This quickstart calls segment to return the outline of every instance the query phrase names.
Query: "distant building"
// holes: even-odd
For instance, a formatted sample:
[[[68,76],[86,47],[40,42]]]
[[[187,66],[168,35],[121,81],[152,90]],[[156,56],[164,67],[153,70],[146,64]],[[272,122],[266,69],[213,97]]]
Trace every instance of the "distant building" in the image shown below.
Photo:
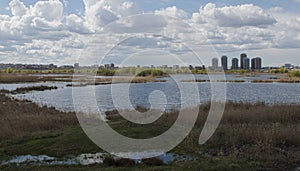
[[[104,69],[115,69],[115,65],[112,63],[110,64],[104,64]]]
[[[251,61],[251,69],[254,70],[261,70],[262,68],[262,59],[259,57],[255,57],[257,58],[252,58]]]
[[[238,70],[239,68],[239,62],[238,58],[233,58],[232,61],[231,69],[234,70]]]
[[[74,66],[70,65],[63,65],[58,68],[60,69],[74,69]]]
[[[241,69],[245,69],[244,66],[244,59],[247,58],[247,54],[243,53],[240,55],[240,63],[241,61],[240,65]]]
[[[212,69],[217,69],[218,67],[218,58],[213,58],[212,61]]]
[[[95,64],[91,66],[91,68],[95,68],[99,69],[100,68],[99,64]]]
[[[110,64],[104,64],[104,68],[106,69],[110,69]]]
[[[191,65],[189,65],[189,70],[193,70],[195,68]]]
[[[293,67],[293,65],[291,64],[285,64],[284,67],[286,69],[292,69]]]
[[[163,65],[162,67],[163,69],[167,69],[168,67],[168,65]]]
[[[75,63],[74,66],[75,69],[79,69],[80,67],[79,63]]]
[[[243,58],[243,68],[241,69],[248,70],[250,69],[250,59],[246,57],[247,58]]]
[[[228,68],[228,57],[226,56],[222,56],[221,59],[221,65],[224,71],[226,71]]]
[[[111,62],[110,67],[111,69],[115,69],[115,65],[112,63]]]

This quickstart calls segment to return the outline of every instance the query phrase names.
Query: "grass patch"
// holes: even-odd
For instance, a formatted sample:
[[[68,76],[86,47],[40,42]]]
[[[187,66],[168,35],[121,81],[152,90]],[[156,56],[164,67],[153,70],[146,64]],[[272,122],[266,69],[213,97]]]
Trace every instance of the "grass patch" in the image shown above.
[[[175,161],[169,165],[155,166],[158,161],[146,161],[145,163],[132,166],[117,165],[108,166],[103,164],[91,166],[18,166],[2,166],[1,170],[112,170],[195,170],[290,170],[299,167],[300,159],[300,122],[299,105],[278,105],[268,106],[262,103],[253,104],[228,102],[221,122],[217,130],[207,143],[203,145],[198,145],[198,139],[208,114],[210,107],[210,103],[199,106],[200,111],[196,124],[190,134],[174,149],[171,152],[185,156],[197,156],[195,160]],[[1,131],[0,156],[1,159],[6,159],[16,155],[24,155],[28,154],[37,155],[46,155],[63,158],[69,156],[76,156],[83,153],[95,153],[103,151],[88,139],[78,124],[74,113],[63,113],[56,110],[38,106],[29,102],[21,101],[14,101],[4,96],[0,96]],[[134,138],[149,138],[160,134],[168,129],[174,122],[177,118],[178,112],[174,111],[165,114],[154,123],[146,125],[138,125],[127,121],[120,117],[117,111],[111,111],[106,114],[114,117],[108,122],[113,129],[124,135]],[[138,109],[143,111],[142,106]]]
[[[38,105],[28,101],[14,100],[8,97],[3,94],[0,94],[0,117],[1,115],[0,124],[0,141],[17,137],[21,137],[33,133],[37,133],[59,129],[63,129],[69,126],[77,125],[78,123],[75,113],[62,112],[57,110],[54,108],[49,108],[45,106],[42,107]]]

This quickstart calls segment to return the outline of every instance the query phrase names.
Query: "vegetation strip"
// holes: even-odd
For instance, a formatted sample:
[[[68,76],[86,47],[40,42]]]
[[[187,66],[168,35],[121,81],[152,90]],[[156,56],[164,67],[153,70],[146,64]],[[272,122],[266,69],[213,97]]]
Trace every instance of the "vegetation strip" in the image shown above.
[[[206,144],[202,145],[198,145],[198,139],[206,119],[210,107],[209,103],[201,105],[199,115],[194,128],[184,141],[170,152],[182,156],[194,156],[191,160],[175,161],[168,165],[155,166],[162,170],[174,168],[178,170],[189,168],[189,170],[230,170],[234,169],[243,170],[292,170],[299,167],[300,159],[300,124],[299,105],[278,105],[268,106],[262,103],[253,104],[228,102],[221,123],[216,132]],[[68,156],[77,156],[84,153],[93,153],[104,152],[89,140],[78,124],[75,113],[67,113],[58,111],[53,108],[42,107],[27,101],[13,100],[0,93],[0,157],[1,161],[8,160],[17,155],[26,155],[30,154],[35,156],[44,155],[65,159]],[[147,138],[157,136],[169,129],[172,124],[177,120],[178,111],[171,111],[166,113],[154,123],[147,125],[138,125],[127,121],[120,117],[117,111],[105,113],[111,121],[108,122],[113,129],[126,136],[134,138]],[[113,170],[127,169],[146,170],[153,167],[144,163],[129,166],[125,163],[131,163],[124,160],[124,164],[118,164],[119,161],[105,161],[109,164],[99,164],[92,166],[73,167],[71,166],[45,166],[37,167],[29,165],[10,165],[0,166],[0,170],[51,170],[55,169],[64,170],[75,168],[85,170],[90,168],[96,170],[109,168]]]

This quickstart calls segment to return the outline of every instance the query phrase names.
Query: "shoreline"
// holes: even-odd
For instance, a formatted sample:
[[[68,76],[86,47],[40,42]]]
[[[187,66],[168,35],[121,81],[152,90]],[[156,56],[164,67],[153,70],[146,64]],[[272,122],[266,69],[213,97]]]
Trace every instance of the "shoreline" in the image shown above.
[[[136,83],[159,82],[164,82],[167,80],[160,80],[157,78],[165,78],[169,77],[168,75],[162,76],[135,76],[132,80],[128,79],[133,76],[124,75],[108,76],[104,76],[96,75],[96,77],[92,75],[89,77],[85,75],[68,74],[64,73],[58,74],[39,74],[41,73],[33,74],[6,74],[0,73],[0,84],[7,84],[30,83],[54,82],[71,82],[69,83],[83,82],[82,85],[86,84],[89,85],[116,84],[114,83]],[[261,83],[281,82],[284,83],[300,83],[300,77],[291,77],[286,74],[276,73],[246,73],[242,74],[236,73],[225,73],[225,75],[235,75],[236,78],[246,78],[257,77],[263,75],[273,75],[270,78],[262,80],[256,79],[251,80],[251,82],[256,83],[260,82]],[[247,82],[244,80],[218,80],[215,82]],[[196,82],[208,82],[211,80],[196,80]],[[171,74],[174,75],[189,75],[191,74],[179,73],[177,74]],[[196,76],[199,75],[209,75],[207,74],[192,74]],[[208,74],[217,75],[221,73],[210,73]],[[189,80],[183,80],[183,82],[192,82]],[[77,86],[74,84],[69,84],[69,86]],[[102,78],[97,78],[97,76],[104,77]],[[96,83],[90,83],[94,81]]]

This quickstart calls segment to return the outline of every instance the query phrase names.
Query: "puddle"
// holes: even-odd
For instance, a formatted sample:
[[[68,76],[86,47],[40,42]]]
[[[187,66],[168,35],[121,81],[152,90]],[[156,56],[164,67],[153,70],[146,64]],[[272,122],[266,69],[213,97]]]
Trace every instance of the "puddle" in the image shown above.
[[[86,154],[82,154],[76,157],[74,157],[62,160],[57,158],[44,155],[37,156],[27,155],[18,156],[10,160],[2,162],[2,165],[7,165],[14,164],[19,165],[23,164],[42,165],[88,165],[99,164],[103,163],[103,161],[107,156],[111,155],[107,153],[98,153],[94,154],[88,153]],[[197,159],[196,157],[189,155],[185,156],[181,156],[173,153],[166,153],[158,152],[156,153],[160,155],[155,158],[161,159],[160,160],[165,164],[169,164],[174,161],[180,161],[193,160]],[[122,156],[127,157],[136,158],[148,152],[133,152],[131,153],[118,153],[118,156]],[[142,161],[141,159],[140,159],[133,160],[137,163],[141,163]],[[121,157],[114,157],[114,159],[118,159]],[[151,154],[153,153],[152,151]]]
[[[18,156],[8,161],[6,161],[2,162],[2,165],[17,164],[17,165],[24,164],[32,164],[49,165],[75,165],[80,164],[74,159],[68,159],[64,161],[58,159],[54,157],[50,157],[46,155],[35,156],[29,155],[21,155],[23,156]]]

